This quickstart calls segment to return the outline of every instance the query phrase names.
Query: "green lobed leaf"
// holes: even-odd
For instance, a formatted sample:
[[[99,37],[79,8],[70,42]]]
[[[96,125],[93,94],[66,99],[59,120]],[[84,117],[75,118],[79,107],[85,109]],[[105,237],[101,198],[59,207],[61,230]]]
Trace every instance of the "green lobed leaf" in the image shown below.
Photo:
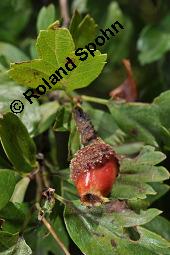
[[[8,81],[10,80],[6,81],[2,81],[2,83],[0,85],[0,113],[4,113],[10,111],[10,105],[12,101],[16,99],[16,98],[20,100],[20,99],[23,95],[21,94],[25,91],[24,88],[16,84],[12,81]]]
[[[159,199],[165,194],[169,191],[170,187],[166,184],[158,182],[156,184],[156,182],[154,183],[149,183],[149,184],[155,192],[154,193],[154,197],[153,194],[147,195],[147,198],[140,200],[142,199],[129,200],[128,203],[131,206],[129,207],[135,210],[144,209],[145,209],[149,207],[153,203]],[[129,187],[131,191],[130,195],[133,191],[132,192],[131,187]],[[133,195],[132,196],[133,198]]]
[[[146,143],[154,146],[158,146],[157,143],[157,142],[151,132],[150,132],[135,119],[135,115],[130,115],[128,110],[132,108],[129,107],[128,109],[128,104],[117,104],[114,102],[110,102],[109,105],[109,109],[114,119],[117,123],[120,128],[127,134],[130,141],[138,141],[142,142],[142,141]],[[147,116],[146,112],[146,110],[144,114]],[[138,118],[140,116],[138,111]],[[131,104],[133,108],[134,108],[132,104]],[[144,112],[143,110],[142,113]],[[150,113],[149,116],[150,118]],[[125,124],[126,122],[126,126]]]
[[[33,38],[30,42],[30,50],[29,48],[31,59],[37,58],[38,57],[36,49],[36,40],[34,39]]]
[[[115,151],[119,154],[122,155],[133,155],[139,153],[143,147],[143,143],[141,142],[135,142],[137,143],[133,142],[135,143],[127,143],[121,144],[117,146],[114,147]],[[125,135],[122,131],[121,135],[122,133],[122,136],[125,137]],[[123,135],[124,134],[124,136]]]
[[[139,198],[140,199],[144,199],[146,198],[146,194],[155,195],[156,193],[153,188],[149,185],[144,183],[137,182],[130,182],[124,183],[120,180],[120,182],[118,178],[112,189],[111,197],[114,198],[120,197],[118,198],[121,199],[126,199],[131,200]]]
[[[17,114],[17,115],[22,121],[27,128],[28,131],[31,136],[34,136],[37,128],[38,123],[40,120],[42,116],[40,116],[40,109],[38,101],[35,98],[32,105],[27,101],[23,95],[25,91],[25,89],[21,86],[20,86],[10,79],[8,75],[7,76],[7,72],[3,71],[0,75],[0,113],[6,113],[10,111],[11,111],[10,106],[13,101],[17,98],[17,99],[21,100],[24,105],[24,111],[21,111],[23,112]]]
[[[20,119],[27,129],[30,136],[33,137],[36,135],[38,127],[39,122],[41,121],[40,106],[37,100],[33,100],[33,104],[31,104],[25,99],[23,100],[22,98],[22,102],[24,105],[24,110],[20,113],[17,114],[17,115]]]
[[[12,166],[9,160],[8,159],[8,158],[4,151],[2,144],[0,144],[0,169],[11,169]]]
[[[169,28],[170,16],[168,13],[168,15],[164,17],[160,24],[153,25],[149,25],[143,28],[143,29],[138,40],[138,50],[140,51],[139,58],[141,64],[147,64],[160,59],[166,52],[170,50],[170,30]]]
[[[130,255],[134,255],[138,254],[142,255],[163,254],[168,254],[170,245],[167,241],[154,233],[147,230],[138,225],[142,225],[151,220],[161,212],[155,209],[150,209],[146,211],[142,211],[139,215],[128,209],[124,208],[120,209],[117,205],[117,210],[113,207],[113,203],[117,203],[112,201],[108,206],[108,204],[102,207],[94,208],[89,208],[81,206],[79,202],[75,201],[74,204],[68,203],[65,210],[65,221],[67,229],[71,237],[81,250],[84,253],[88,255],[94,254],[95,255],[100,255],[104,254],[109,255],[113,254],[118,255],[122,255],[126,254]],[[129,226],[133,227],[135,226],[136,230],[140,236],[135,241],[131,239],[128,233]]]
[[[106,112],[101,110],[95,109],[88,105],[83,105],[83,109],[87,112],[91,119],[95,129],[100,137],[106,141],[104,142],[106,142],[114,146],[116,143],[116,145],[120,144],[123,139],[123,135],[119,137],[117,133],[121,133],[121,131],[115,121],[113,120],[112,115]],[[107,127],[106,125],[107,122]],[[108,127],[109,125],[109,129]]]
[[[166,145],[166,149],[170,149],[170,134],[169,130],[170,126],[169,118],[168,117],[170,113],[169,111],[170,107],[170,91],[166,91],[156,98],[151,104],[141,103],[118,103],[110,101],[108,106],[111,113],[114,119],[118,125],[127,135],[127,140],[131,141],[135,141],[143,142],[150,145],[157,146],[162,143]]]
[[[158,182],[159,183],[150,183],[150,186],[156,191],[156,195],[154,196],[147,196],[147,199],[146,199],[149,204],[147,205],[151,205],[154,202],[159,199],[164,195],[170,190],[170,186],[169,186],[166,184]]]
[[[16,203],[21,203],[23,202],[26,191],[30,182],[30,178],[26,176],[24,177],[18,182],[17,183],[14,190],[13,194],[10,200],[11,202]]]
[[[0,145],[0,169],[10,169],[11,167],[11,166],[10,162],[9,162],[7,157],[2,147],[2,145]]]
[[[18,233],[12,234],[8,232],[4,231],[0,231],[0,252],[4,252],[5,251],[16,244],[18,239]]]
[[[70,32],[74,41],[74,44],[75,42],[76,44],[75,39],[78,35],[77,30],[80,23],[82,19],[81,20],[81,16],[77,10],[78,9],[76,9],[73,14],[70,22],[69,29]]]
[[[69,131],[70,127],[71,115],[71,111],[69,105],[68,107],[66,106],[60,106],[58,109],[56,116],[56,120],[53,127],[53,130],[57,132],[58,131]]]
[[[24,239],[22,238],[23,237],[19,238],[16,244],[10,248],[4,251],[5,252],[0,252],[0,255],[31,255],[32,253],[31,249],[30,248],[26,243]]]
[[[0,209],[2,209],[7,204],[11,197],[13,193],[15,187],[16,181],[15,172],[11,170],[5,169],[0,169]]]
[[[164,180],[169,179],[169,173],[164,167],[158,166],[154,166],[159,163],[165,159],[165,155],[162,153],[154,150],[154,148],[150,146],[144,146],[139,155],[134,158],[123,158],[120,162],[120,171],[115,183],[112,189],[111,197],[118,199],[142,199],[146,198],[146,195],[152,195],[157,194],[149,183],[160,182]]]
[[[97,109],[92,108],[89,104],[83,104],[83,109],[87,112],[91,119],[95,129],[97,133],[106,143],[110,144],[117,153],[122,155],[123,154],[129,155],[137,153],[142,149],[143,145],[144,144],[140,142],[136,143],[125,143],[126,134],[118,127],[117,123],[113,119],[112,115],[109,113],[105,111]],[[107,122],[107,126],[110,128],[105,127]]]
[[[160,120],[164,127],[165,126],[169,131],[170,127],[170,122],[169,118],[170,110],[170,90],[166,90],[168,91],[162,93],[157,97],[154,99],[153,103],[159,107],[159,114]]]
[[[120,255],[126,254],[131,255],[137,255],[135,254],[141,255],[145,254],[146,255],[157,255],[161,254],[164,255],[168,255],[170,252],[170,242],[169,242],[161,237],[161,236],[156,234],[153,232],[149,231],[142,227],[137,227],[137,230],[140,236],[140,239],[134,242],[134,240],[131,240],[125,241],[121,239],[120,240],[120,246],[117,250]]]
[[[151,231],[152,231],[160,235],[164,238],[168,240],[170,240],[170,222],[168,220],[161,216],[158,216],[151,221],[144,225],[144,227]]]
[[[31,2],[30,0],[16,1],[7,0],[5,1],[1,1],[0,4],[0,9],[1,13],[0,18],[0,40],[5,41],[12,41],[14,42],[19,34],[24,29],[28,22],[31,14]]]
[[[4,222],[2,226],[3,231],[15,234],[17,232],[23,231],[22,230],[24,225],[30,215],[30,212],[27,204],[23,203],[16,203],[8,202],[8,204],[0,210],[0,218],[4,220]],[[32,217],[33,219],[33,216],[31,212]]]
[[[4,56],[7,63],[8,64],[10,64],[10,62],[20,61],[27,60],[29,59],[27,55],[19,49],[13,45],[8,43],[2,42],[0,42],[0,56]]]
[[[77,129],[75,122],[75,121],[72,117],[70,124],[70,132],[68,144],[68,150],[69,154],[68,158],[71,159],[80,148],[81,147],[80,136],[80,135]]]
[[[21,224],[26,218],[29,213],[28,205],[24,203],[12,203],[10,200],[9,202],[4,208],[0,210],[0,217],[5,218],[3,219],[13,221],[16,222],[14,223],[19,222],[21,226]]]
[[[110,215],[107,215],[107,214],[103,216],[103,222],[107,222],[110,217],[110,219],[114,218],[114,223],[115,227],[117,227],[121,226],[126,227],[126,228],[145,224],[145,223],[150,221],[161,213],[161,211],[151,208],[153,209],[149,209],[146,211],[141,210],[140,213],[141,214],[138,214],[133,211],[129,209],[126,209],[121,212],[114,212]]]
[[[3,115],[0,119],[0,136],[3,147],[8,157],[13,164],[16,170],[19,171],[24,172],[28,172],[32,170],[32,169],[36,167],[36,157],[35,159],[36,150],[35,145],[33,141],[30,137],[26,128],[17,116],[11,113],[8,113]]]
[[[59,107],[59,103],[56,101],[54,102],[50,102],[43,104],[39,107],[40,116],[40,120],[38,124],[37,131],[36,135],[37,134],[40,134],[47,130],[54,122],[56,118],[57,112]]]
[[[121,32],[118,37],[114,37],[114,39],[109,40],[105,46],[104,47],[105,50],[108,54],[109,63],[114,64],[119,63],[122,59],[127,57],[129,54],[130,45],[132,37],[133,29],[133,24],[129,17],[125,16],[124,12],[121,9],[119,5],[118,1],[111,1],[107,9],[106,17],[103,28],[104,30],[112,24],[113,20],[118,20],[125,28],[122,34]]]
[[[39,35],[37,41],[37,50],[39,55],[39,59],[35,59],[30,61],[12,64],[11,63],[11,68],[9,71],[9,75],[20,84],[34,88],[43,83],[42,78],[45,78],[50,84],[49,78],[58,68],[62,67],[66,69],[65,65],[67,61],[66,58],[69,57],[71,58],[76,66],[72,71],[68,71],[67,75],[63,74],[63,78],[58,82],[54,78],[53,81],[54,85],[51,84],[52,88],[51,90],[56,89],[64,89],[68,91],[88,86],[94,79],[98,77],[104,66],[106,62],[106,54],[102,54],[97,50],[94,57],[88,53],[88,58],[82,62],[79,58],[74,55],[75,46],[71,35],[68,29],[64,28],[53,29],[55,25],[47,30],[42,30]]]
[[[78,199],[78,195],[75,187],[71,181],[69,180],[63,180],[61,184],[61,192],[64,198],[71,201]],[[67,172],[68,174],[68,169]],[[63,173],[63,170],[62,171]]]
[[[69,29],[75,43],[76,48],[83,47],[87,44],[94,40],[97,35],[97,25],[92,17],[88,14],[81,20],[81,18],[77,11],[75,11],[75,12],[70,23],[70,25]]]
[[[55,20],[55,6],[52,4],[48,5],[47,7],[43,6],[40,10],[39,15],[38,13],[37,24],[37,31],[39,32],[41,30],[47,29],[49,25],[53,23]]]
[[[27,100],[24,100],[24,110],[19,114],[18,115],[26,127],[31,137],[34,137],[41,134],[42,133],[52,126],[55,120],[58,108],[59,108],[59,104],[57,101],[53,102],[48,102],[41,105],[39,105],[38,101],[34,100],[33,99],[33,104],[30,105]]]

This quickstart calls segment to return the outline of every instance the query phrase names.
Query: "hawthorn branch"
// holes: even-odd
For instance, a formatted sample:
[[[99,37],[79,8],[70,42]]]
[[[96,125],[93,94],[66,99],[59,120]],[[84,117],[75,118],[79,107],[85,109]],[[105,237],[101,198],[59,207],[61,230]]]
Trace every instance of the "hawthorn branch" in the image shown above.
[[[39,202],[41,198],[41,196],[43,189],[43,185],[41,175],[42,174],[38,171],[36,174],[36,181],[37,185],[36,198],[36,202]]]
[[[63,19],[63,27],[67,27],[70,21],[69,13],[68,8],[68,4],[67,0],[59,0],[61,15],[61,16]]]
[[[45,167],[44,155],[42,153],[38,153],[36,156],[38,163],[38,169],[35,176],[36,176],[37,189],[36,200],[38,202],[40,201],[44,188],[46,188],[50,187],[50,184],[48,179],[47,174]]]
[[[67,205],[65,204],[69,203],[71,202],[65,199],[59,195],[55,193],[54,195],[55,199],[62,203],[62,204]]]
[[[36,203],[35,206],[38,211],[39,211],[39,215],[38,217],[39,221],[41,221],[47,229],[49,232],[53,237],[63,251],[65,255],[71,255],[67,249],[64,244],[60,239],[56,233],[54,229],[44,216],[44,212],[40,206],[40,204],[38,203]]]
[[[50,233],[58,244],[65,254],[66,255],[71,255],[68,251],[64,244],[57,235],[55,231],[48,221],[44,218],[46,217],[42,217],[42,220],[41,220]]]

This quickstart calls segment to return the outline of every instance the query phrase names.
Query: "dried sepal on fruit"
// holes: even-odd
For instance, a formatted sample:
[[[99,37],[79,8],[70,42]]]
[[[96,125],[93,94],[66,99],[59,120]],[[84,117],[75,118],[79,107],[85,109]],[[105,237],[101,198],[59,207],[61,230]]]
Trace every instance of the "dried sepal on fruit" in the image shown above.
[[[116,154],[113,150],[110,145],[106,144],[102,139],[97,136],[91,123],[88,117],[83,111],[80,107],[76,107],[74,111],[74,117],[81,135],[81,139],[85,145],[85,146],[76,153],[70,164],[71,173],[71,177],[76,187],[80,197],[82,203],[88,206],[100,204],[109,200],[106,197],[111,191],[113,185],[116,180],[116,176],[118,175],[118,171],[119,167],[118,158]]]

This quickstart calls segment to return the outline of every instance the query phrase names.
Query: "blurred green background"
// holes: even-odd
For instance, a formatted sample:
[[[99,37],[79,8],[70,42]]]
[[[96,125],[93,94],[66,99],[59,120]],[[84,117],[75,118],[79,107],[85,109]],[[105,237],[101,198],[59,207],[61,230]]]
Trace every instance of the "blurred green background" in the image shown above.
[[[68,1],[69,7],[69,16],[71,17],[76,8],[83,17],[87,12],[93,17],[99,28],[107,28],[113,21],[118,20],[124,24],[125,28],[123,32],[113,39],[108,41],[107,45],[100,49],[103,53],[108,53],[108,62],[101,76],[88,87],[85,91],[96,96],[107,97],[109,91],[120,84],[125,79],[125,73],[121,61],[124,58],[129,58],[131,62],[136,81],[137,81],[140,101],[152,101],[152,99],[170,87],[170,79],[169,66],[170,56],[169,52],[170,46],[170,1],[166,0],[144,0],[140,1],[136,0],[123,0],[115,1],[107,0],[103,1],[81,0]],[[10,62],[32,59],[36,56],[35,45],[35,40],[40,29],[47,28],[47,26],[57,19],[61,20],[61,14],[59,1],[41,0],[37,1],[25,0],[7,0],[0,2],[0,57],[1,71],[9,67]],[[4,81],[4,77],[0,81],[1,85]]]

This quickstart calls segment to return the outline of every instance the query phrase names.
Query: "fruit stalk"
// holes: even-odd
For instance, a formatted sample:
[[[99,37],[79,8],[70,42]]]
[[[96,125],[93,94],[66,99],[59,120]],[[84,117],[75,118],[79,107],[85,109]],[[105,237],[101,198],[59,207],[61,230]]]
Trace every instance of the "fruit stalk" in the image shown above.
[[[92,142],[97,138],[97,135],[95,131],[92,123],[88,115],[84,112],[82,108],[78,106],[76,106],[73,111],[73,116],[75,120],[77,128],[80,134],[81,138],[81,142],[83,145],[87,145]]]

